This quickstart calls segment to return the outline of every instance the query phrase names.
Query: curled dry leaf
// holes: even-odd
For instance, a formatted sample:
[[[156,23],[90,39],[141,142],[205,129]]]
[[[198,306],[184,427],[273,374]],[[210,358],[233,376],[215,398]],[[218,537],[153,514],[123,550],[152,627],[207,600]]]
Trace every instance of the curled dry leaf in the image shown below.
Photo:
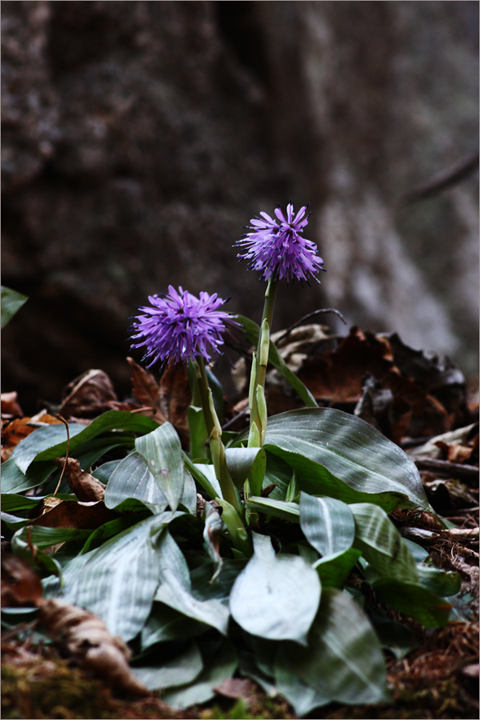
[[[131,357],[127,357],[127,361],[130,367],[133,392],[135,397],[142,407],[151,409],[148,414],[160,423],[167,422],[167,417],[162,413],[161,406],[160,388],[152,373],[148,372],[137,363]]]
[[[2,607],[35,606],[42,601],[42,585],[39,577],[26,560],[17,555],[14,555],[6,552],[2,552],[1,565],[1,601]]]
[[[103,622],[97,615],[57,599],[44,600],[42,596],[42,584],[35,570],[21,557],[7,553],[2,554],[2,607],[34,606],[39,608],[39,619],[48,634],[69,653],[73,656],[80,666],[102,678],[113,685],[116,689],[130,694],[143,696],[149,694],[146,689],[130,670],[128,662],[132,653],[120,637],[112,637]]]
[[[72,655],[83,668],[94,673],[113,685],[117,690],[134,695],[144,696],[150,693],[131,671],[128,663],[131,653],[126,644],[118,637],[113,637],[108,631],[104,623],[97,615],[57,599],[41,601],[39,619],[50,636]]]
[[[17,417],[10,421],[6,420],[2,417],[2,441],[1,458],[2,462],[8,459],[11,453],[18,443],[40,426],[47,424],[60,424],[59,420],[44,411],[33,417]]]
[[[96,529],[105,523],[118,517],[118,513],[105,507],[104,503],[99,501],[89,502],[79,502],[68,500],[58,502],[56,506],[46,510],[38,517],[31,521],[30,525],[38,525],[43,527],[81,529],[92,530]]]
[[[105,492],[105,485],[89,473],[82,469],[78,460],[71,458],[62,457],[54,460],[55,464],[62,470],[64,470],[64,477],[67,481],[70,488],[80,501],[103,501]]]
[[[65,417],[93,417],[112,408],[110,403],[118,403],[118,399],[110,379],[106,373],[101,370],[95,369],[91,369],[72,381],[64,390],[62,401],[58,412]]]
[[[24,415],[18,403],[18,396],[16,391],[6,393],[1,393],[1,417],[20,417]]]

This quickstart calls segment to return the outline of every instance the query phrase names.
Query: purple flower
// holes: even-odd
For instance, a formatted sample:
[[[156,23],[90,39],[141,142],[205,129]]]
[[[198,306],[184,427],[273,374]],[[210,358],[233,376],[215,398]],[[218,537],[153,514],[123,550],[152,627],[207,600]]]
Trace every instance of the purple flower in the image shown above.
[[[235,245],[245,247],[245,252],[237,254],[239,258],[249,260],[249,268],[263,272],[261,278],[267,281],[271,277],[286,278],[288,282],[296,278],[301,282],[306,281],[320,270],[325,270],[322,266],[323,261],[317,254],[317,245],[303,237],[303,231],[308,222],[309,215],[305,215],[308,205],[301,208],[295,216],[292,202],[287,205],[286,218],[279,205],[275,210],[276,220],[264,212],[260,213],[261,217],[251,218],[251,226],[247,226],[249,231]]]
[[[215,294],[211,295],[203,291],[198,298],[179,287],[178,292],[170,285],[167,294],[160,296],[149,296],[150,306],[138,308],[146,314],[137,316],[132,327],[133,334],[131,339],[140,341],[132,344],[132,348],[146,347],[144,359],[151,359],[148,368],[159,360],[163,362],[170,360],[177,362],[186,362],[189,358],[200,355],[210,362],[210,351],[214,357],[220,354],[226,324],[236,324],[229,314],[218,309],[226,302]]]

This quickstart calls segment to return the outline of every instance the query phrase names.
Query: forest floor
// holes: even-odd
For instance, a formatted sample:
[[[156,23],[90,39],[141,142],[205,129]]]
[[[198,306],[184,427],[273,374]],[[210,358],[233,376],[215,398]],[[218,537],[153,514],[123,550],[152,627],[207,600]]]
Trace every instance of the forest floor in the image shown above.
[[[467,386],[460,371],[449,363],[407,348],[394,335],[386,339],[353,328],[348,338],[329,338],[323,347],[297,335],[280,345],[284,359],[289,362],[320,403],[355,413],[378,428],[412,456],[420,472],[429,501],[436,512],[451,523],[448,530],[432,523],[431,515],[398,509],[390,516],[402,535],[424,546],[436,566],[459,573],[463,583],[448,626],[430,630],[392,610],[389,614],[410,630],[411,647],[387,658],[387,674],[392,693],[391,705],[365,706],[330,704],[309,716],[319,718],[478,718],[478,540],[478,389]],[[238,679],[222,684],[212,702],[177,713],[163,702],[160,691],[138,700],[117,695],[106,683],[80,667],[52,641],[39,639],[33,624],[2,628],[2,717],[8,718],[296,718],[289,704],[280,697],[270,698],[250,679]],[[111,407],[164,414],[181,431],[185,429],[185,390],[164,379],[154,392],[137,364],[131,362],[134,400],[119,402],[106,375],[97,370],[68,386],[60,405],[31,418],[23,416],[16,393],[2,394],[2,462],[17,443],[37,426],[56,416],[80,418],[85,422]],[[273,371],[269,377],[268,393],[269,413],[274,414],[300,406]],[[241,366],[236,379],[240,394],[234,404],[226,402],[226,420],[237,427],[244,423]]]

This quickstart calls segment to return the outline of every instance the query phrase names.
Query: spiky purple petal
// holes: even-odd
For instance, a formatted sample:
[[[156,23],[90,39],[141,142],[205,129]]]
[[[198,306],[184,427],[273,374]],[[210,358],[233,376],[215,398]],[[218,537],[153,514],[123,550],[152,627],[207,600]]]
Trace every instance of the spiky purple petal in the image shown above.
[[[246,227],[250,231],[237,242],[235,246],[244,248],[244,252],[239,253],[237,258],[249,260],[249,268],[262,272],[261,278],[266,281],[271,277],[286,278],[288,282],[294,279],[307,282],[320,270],[324,270],[323,261],[317,254],[317,247],[315,243],[304,238],[302,234],[308,222],[309,217],[306,213],[308,206],[304,206],[295,214],[293,204],[288,203],[285,215],[279,205],[274,211],[276,219],[264,212],[259,213],[261,217],[251,219],[251,225]]]
[[[231,315],[218,309],[226,302],[215,294],[211,295],[201,291],[199,298],[179,287],[178,291],[170,284],[167,294],[160,296],[149,296],[150,305],[138,308],[143,314],[137,316],[133,325],[131,339],[138,342],[132,343],[131,348],[145,347],[144,360],[149,359],[149,367],[159,360],[163,362],[170,360],[176,363],[188,361],[192,357],[201,356],[209,361],[220,354],[224,333],[228,324],[236,324]]]

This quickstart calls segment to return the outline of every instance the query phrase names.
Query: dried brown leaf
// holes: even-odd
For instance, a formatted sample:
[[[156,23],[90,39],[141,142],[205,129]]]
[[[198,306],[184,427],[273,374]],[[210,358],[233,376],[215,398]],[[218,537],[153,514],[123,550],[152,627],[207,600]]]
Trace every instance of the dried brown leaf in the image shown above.
[[[18,403],[18,396],[16,391],[6,393],[1,393],[1,413],[2,417],[20,417],[24,415]]]
[[[118,689],[129,694],[144,696],[150,693],[131,671],[128,662],[130,658],[130,651],[126,644],[118,637],[113,637],[108,631],[104,623],[97,615],[57,599],[49,599],[41,603],[39,619],[50,636],[72,654],[81,666],[101,677]]]
[[[43,513],[30,522],[31,525],[37,525],[45,527],[79,529],[95,529],[107,522],[119,516],[116,512],[105,507],[104,503],[99,501],[89,502],[78,502],[70,500],[59,501],[53,508],[45,510],[42,506]]]
[[[141,405],[146,408],[153,408],[154,411],[148,414],[161,423],[166,422],[168,418],[166,417],[161,408],[161,397],[159,385],[152,374],[143,368],[130,357],[127,357],[127,361],[130,367],[133,391],[135,397]]]
[[[230,678],[223,681],[219,686],[216,686],[212,689],[217,693],[227,698],[236,699],[241,698],[252,701],[256,699],[256,694],[258,691],[258,687],[249,679]]]
[[[61,405],[58,412],[65,417],[93,417],[107,410],[111,407],[108,403],[119,402],[111,381],[107,374],[101,370],[95,369],[91,369],[84,373],[69,384],[64,391]]]
[[[79,461],[74,458],[57,458],[53,461],[61,470],[65,469],[64,477],[67,481],[70,488],[80,501],[103,501],[105,492],[105,485],[89,473],[83,470],[80,465]]]
[[[191,400],[191,393],[188,378],[187,366],[170,362],[161,377],[160,382],[160,406],[162,411],[165,416],[175,427],[181,436],[188,432],[188,410]]]
[[[42,598],[43,591],[41,582],[39,577],[27,561],[20,557],[6,552],[2,552],[1,567],[1,603],[3,607],[12,607],[37,605]]]

